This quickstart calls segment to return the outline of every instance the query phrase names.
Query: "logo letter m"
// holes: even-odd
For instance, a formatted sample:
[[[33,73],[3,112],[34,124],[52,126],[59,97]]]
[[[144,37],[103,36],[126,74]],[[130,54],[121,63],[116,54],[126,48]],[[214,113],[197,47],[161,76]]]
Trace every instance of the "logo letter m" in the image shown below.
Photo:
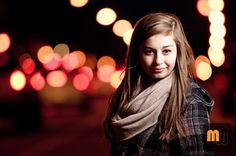
[[[208,130],[207,133],[207,141],[210,142],[216,142],[214,141],[219,142],[220,140],[219,135],[220,137],[220,135],[218,130]]]

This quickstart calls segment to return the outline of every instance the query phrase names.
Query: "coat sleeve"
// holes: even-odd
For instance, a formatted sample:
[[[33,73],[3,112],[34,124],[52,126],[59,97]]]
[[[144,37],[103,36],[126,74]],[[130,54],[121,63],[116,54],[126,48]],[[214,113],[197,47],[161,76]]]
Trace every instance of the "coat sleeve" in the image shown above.
[[[192,96],[190,101],[188,105],[187,106],[184,116],[183,122],[186,132],[186,137],[182,138],[180,138],[180,147],[183,154],[184,155],[199,156],[212,155],[212,151],[211,148],[210,143],[207,142],[207,137],[206,135],[208,130],[210,126],[209,114],[209,110],[205,104],[205,101],[198,97],[194,96]]]

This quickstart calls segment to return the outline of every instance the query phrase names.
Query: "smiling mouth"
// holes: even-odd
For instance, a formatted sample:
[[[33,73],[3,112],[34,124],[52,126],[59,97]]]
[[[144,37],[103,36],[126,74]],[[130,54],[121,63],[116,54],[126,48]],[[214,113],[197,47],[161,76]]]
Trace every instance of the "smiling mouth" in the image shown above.
[[[158,73],[162,72],[165,68],[151,68],[151,69],[154,73]]]

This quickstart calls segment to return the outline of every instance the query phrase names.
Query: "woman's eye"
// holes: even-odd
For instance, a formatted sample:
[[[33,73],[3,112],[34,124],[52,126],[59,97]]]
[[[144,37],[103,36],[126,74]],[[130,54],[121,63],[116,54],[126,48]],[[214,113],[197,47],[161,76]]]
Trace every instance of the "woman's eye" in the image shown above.
[[[172,51],[168,49],[164,49],[166,50],[163,50],[163,54],[167,54],[166,55],[170,53]]]
[[[146,55],[149,55],[153,53],[153,50],[147,49],[145,49],[144,52]]]

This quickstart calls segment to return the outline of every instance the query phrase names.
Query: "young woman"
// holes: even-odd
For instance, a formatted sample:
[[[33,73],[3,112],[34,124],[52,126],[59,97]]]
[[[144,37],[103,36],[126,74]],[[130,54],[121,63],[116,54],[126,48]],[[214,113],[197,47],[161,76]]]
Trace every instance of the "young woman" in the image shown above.
[[[212,155],[207,143],[206,135],[209,128],[209,113],[213,105],[213,101],[206,91],[195,82],[193,75],[193,66],[194,58],[192,50],[185,36],[181,22],[175,15],[168,13],[153,13],[145,16],[136,23],[128,52],[126,70],[124,78],[121,84],[116,91],[113,96],[108,114],[105,123],[106,134],[111,143],[111,148],[110,155],[115,156],[136,156],[177,155]]]

